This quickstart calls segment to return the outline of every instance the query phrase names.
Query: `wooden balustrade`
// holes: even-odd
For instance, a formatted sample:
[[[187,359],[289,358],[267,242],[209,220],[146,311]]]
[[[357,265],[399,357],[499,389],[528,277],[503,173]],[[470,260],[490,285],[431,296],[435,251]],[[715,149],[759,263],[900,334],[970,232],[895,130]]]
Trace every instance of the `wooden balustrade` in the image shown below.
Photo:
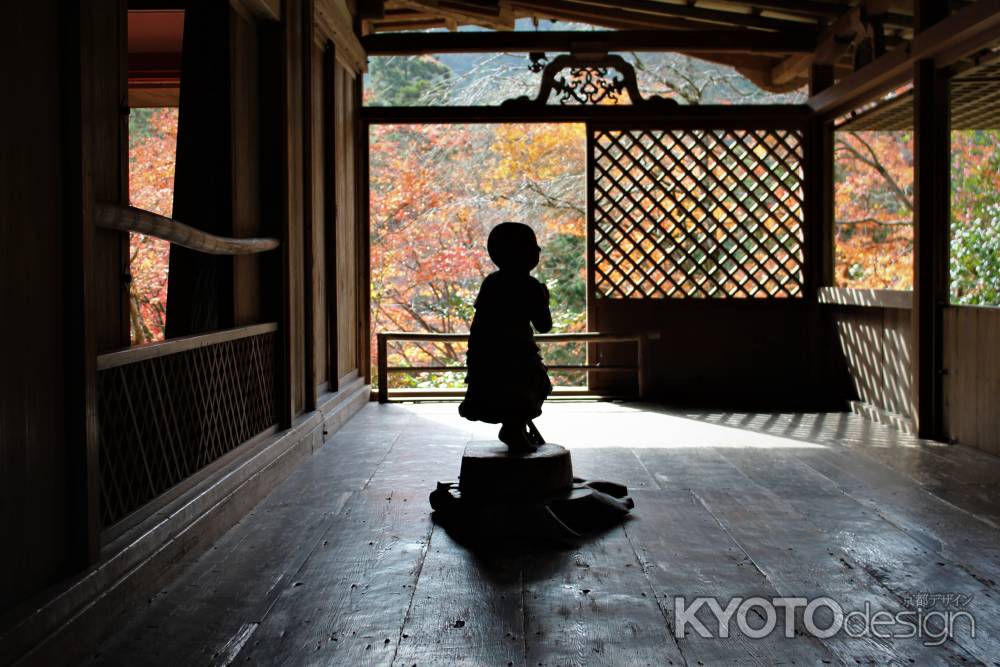
[[[635,373],[637,391],[634,397],[641,398],[645,396],[644,363],[644,337],[640,334],[608,334],[596,332],[583,332],[579,333],[539,334],[533,338],[540,344],[565,342],[580,343],[635,343],[636,363],[606,365],[602,364],[546,365],[549,371],[630,372]],[[376,336],[378,353],[378,402],[383,403],[389,402],[391,390],[388,385],[388,373],[467,371],[468,367],[463,365],[449,366],[388,366],[388,342],[393,341],[440,342],[468,342],[469,334],[463,333],[378,332]],[[407,392],[406,397],[431,396],[464,396],[464,390],[452,390],[442,389],[423,392]]]
[[[268,323],[155,343],[98,356],[99,477],[101,523],[107,529],[167,490],[276,423],[275,384],[277,324]]]

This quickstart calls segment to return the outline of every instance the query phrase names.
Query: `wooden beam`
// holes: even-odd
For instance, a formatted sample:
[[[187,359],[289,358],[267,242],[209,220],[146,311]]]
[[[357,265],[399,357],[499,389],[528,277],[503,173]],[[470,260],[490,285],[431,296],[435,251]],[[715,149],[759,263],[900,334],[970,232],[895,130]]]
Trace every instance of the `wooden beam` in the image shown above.
[[[621,9],[633,10],[639,12],[648,13],[652,16],[664,16],[701,21],[709,23],[777,31],[804,29],[815,32],[814,23],[765,17],[754,14],[703,8],[692,5],[676,5],[650,0],[579,0],[580,3],[610,9],[614,15]]]
[[[864,30],[861,20],[861,10],[855,6],[844,13],[820,36],[816,50],[811,54],[795,54],[786,58],[771,70],[771,81],[776,85],[787,83],[802,76],[812,64],[834,64],[841,56],[845,54],[855,40]]]
[[[394,5],[398,7],[404,7],[431,14],[444,19],[449,19],[464,24],[473,24],[496,29],[514,29],[513,15],[508,12],[506,16],[501,13],[498,5],[496,11],[478,11],[440,2],[436,0],[394,0]]]
[[[281,0],[237,0],[235,4],[241,7],[257,18],[266,21],[272,21],[276,22],[280,20],[281,12]]]
[[[315,24],[322,37],[332,40],[338,45],[338,57],[344,58],[357,71],[364,71],[366,67],[366,55],[365,50],[354,31],[353,21],[342,0],[315,0]]]
[[[664,113],[660,110],[652,110],[626,105],[553,105],[544,107],[518,108],[475,106],[406,107],[363,107],[360,117],[366,124],[412,124],[566,122],[618,123],[623,122],[646,123],[664,123]],[[805,129],[810,113],[807,105],[756,105],[745,107],[726,105],[681,105],[670,110],[670,126],[678,129],[691,128],[739,129],[798,128]],[[362,132],[362,137],[367,138],[367,132]]]
[[[948,66],[966,54],[984,47],[1000,36],[1000,0],[981,0],[942,20],[925,31],[915,35],[908,49],[898,48],[885,54],[824,91],[810,98],[807,103],[817,112],[827,115],[837,115],[860,105],[910,79],[916,62],[921,59],[934,59],[937,67]]]
[[[616,10],[578,3],[565,0],[514,0],[511,5],[515,8],[527,8],[533,16],[586,23],[619,29],[634,29],[657,28],[667,30],[689,30],[714,28],[717,24],[702,21],[653,15],[652,14],[621,9]]]
[[[623,30],[619,31],[551,31],[488,33],[473,32],[390,35],[369,35],[360,39],[363,49],[370,55],[417,55],[433,53],[548,52],[571,52],[577,50],[619,51],[626,50],[639,52],[670,51],[685,53],[799,53],[812,52],[816,46],[816,35],[795,33],[787,34],[774,34],[740,30],[665,31],[653,30]]]

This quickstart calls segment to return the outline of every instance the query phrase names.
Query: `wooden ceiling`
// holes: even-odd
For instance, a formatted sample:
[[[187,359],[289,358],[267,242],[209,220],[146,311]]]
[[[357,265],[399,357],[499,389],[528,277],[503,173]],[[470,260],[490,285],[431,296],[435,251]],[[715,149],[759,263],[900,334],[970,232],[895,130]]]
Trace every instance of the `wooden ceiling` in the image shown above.
[[[588,24],[598,28],[629,31],[696,31],[705,34],[707,42],[694,50],[700,58],[731,65],[760,86],[777,93],[799,88],[806,84],[811,64],[832,64],[838,76],[852,72],[856,45],[872,36],[876,27],[881,41],[878,47],[890,49],[912,39],[914,19],[911,0],[410,0],[383,0],[362,4],[362,27],[364,35],[443,28],[454,30],[464,25],[504,31],[513,31],[516,19],[545,19],[559,22]],[[742,31],[752,33],[766,45],[769,36],[776,38],[773,53],[757,48],[742,51],[728,47],[726,38]],[[809,41],[813,49],[788,51],[781,49],[782,39],[790,37]],[[952,0],[953,10],[971,4],[967,1]],[[683,48],[665,48],[680,52]]]
[[[983,62],[972,66],[960,65],[959,70],[953,73],[950,81],[951,95],[950,124],[953,130],[1000,129],[1000,51],[993,51],[988,53]],[[894,131],[913,130],[913,94],[911,89],[875,105],[869,109],[847,118],[837,126],[837,130],[852,131]]]

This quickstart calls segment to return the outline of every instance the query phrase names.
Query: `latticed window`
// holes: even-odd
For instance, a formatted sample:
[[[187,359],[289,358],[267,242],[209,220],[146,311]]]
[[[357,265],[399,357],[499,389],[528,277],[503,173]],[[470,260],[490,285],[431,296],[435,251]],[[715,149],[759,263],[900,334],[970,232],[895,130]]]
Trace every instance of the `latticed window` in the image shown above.
[[[761,298],[800,296],[802,291],[803,213],[802,132],[786,130],[653,130],[647,129],[597,130],[593,132],[593,188],[591,201],[594,239],[594,291],[597,298],[651,298],[716,297]]]

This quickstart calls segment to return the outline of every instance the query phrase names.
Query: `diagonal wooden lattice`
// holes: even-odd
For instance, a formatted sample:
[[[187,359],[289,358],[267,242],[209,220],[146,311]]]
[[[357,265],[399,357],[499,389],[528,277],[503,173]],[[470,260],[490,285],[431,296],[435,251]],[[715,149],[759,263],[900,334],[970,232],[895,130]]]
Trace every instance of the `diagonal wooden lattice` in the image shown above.
[[[594,241],[593,263],[595,296],[607,298],[660,298],[709,297],[763,298],[800,296],[802,288],[803,236],[802,132],[781,130],[632,130],[593,130],[593,189],[591,200]]]
[[[108,527],[276,422],[274,387],[276,333],[268,332],[101,370],[98,375],[98,408],[99,412],[101,516],[103,526]]]

